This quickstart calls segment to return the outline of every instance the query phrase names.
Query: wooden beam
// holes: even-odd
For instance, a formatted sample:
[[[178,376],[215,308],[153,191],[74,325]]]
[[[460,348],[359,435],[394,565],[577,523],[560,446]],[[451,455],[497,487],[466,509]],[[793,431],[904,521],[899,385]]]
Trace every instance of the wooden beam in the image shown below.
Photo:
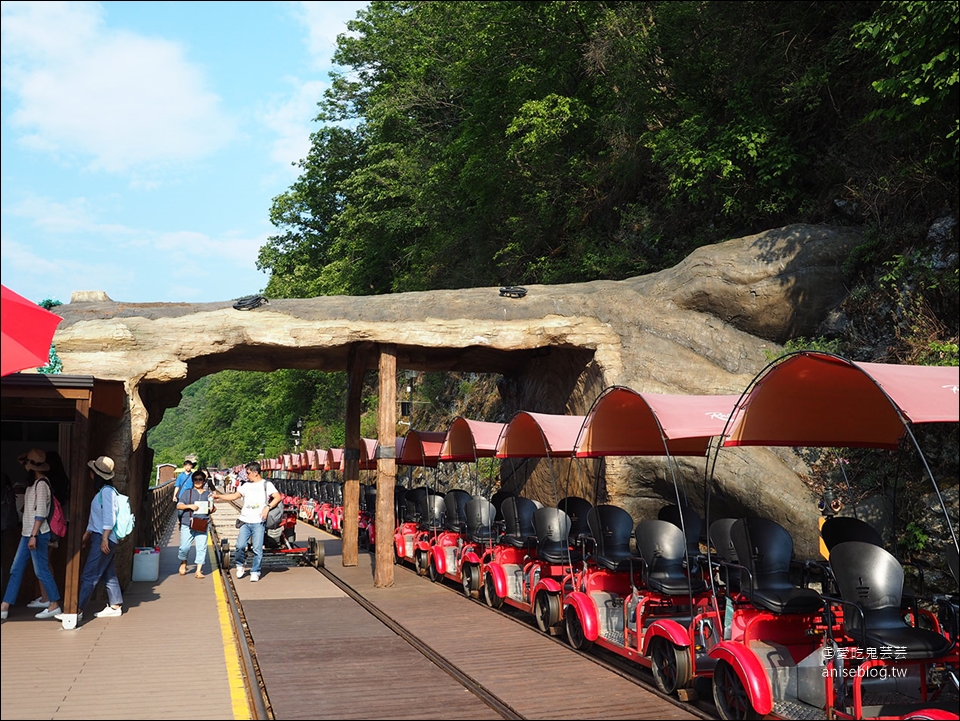
[[[89,395],[85,398],[77,398],[76,403],[74,421],[69,431],[69,462],[71,486],[71,496],[66,543],[67,543],[67,558],[63,596],[63,611],[68,614],[75,614],[81,610],[77,607],[79,595],[81,564],[82,538],[85,530],[91,497],[88,460],[90,437],[90,409],[91,403]],[[61,425],[61,433],[65,429]]]
[[[377,533],[374,582],[375,587],[389,587],[394,585],[394,550],[391,541],[395,527],[394,510],[394,488],[396,481],[396,391],[397,351],[395,345],[381,345],[379,361],[379,392],[378,437],[381,452],[377,464],[377,503],[375,520]]]
[[[344,513],[342,531],[342,566],[347,567],[357,566],[358,562],[359,504],[359,470],[361,435],[360,427],[361,405],[361,394],[369,349],[372,344],[363,343],[352,345],[348,355],[348,381],[347,404],[345,418],[345,444],[343,462],[343,493]]]

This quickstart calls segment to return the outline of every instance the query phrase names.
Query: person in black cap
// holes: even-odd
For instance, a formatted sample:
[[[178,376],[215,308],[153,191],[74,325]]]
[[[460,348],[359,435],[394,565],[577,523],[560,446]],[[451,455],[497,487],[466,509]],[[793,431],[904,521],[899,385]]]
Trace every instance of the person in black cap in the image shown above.
[[[175,504],[177,502],[182,491],[187,488],[191,487],[192,483],[191,478],[196,465],[197,458],[193,455],[189,455],[185,458],[183,466],[184,470],[179,474],[176,480],[173,496]]]

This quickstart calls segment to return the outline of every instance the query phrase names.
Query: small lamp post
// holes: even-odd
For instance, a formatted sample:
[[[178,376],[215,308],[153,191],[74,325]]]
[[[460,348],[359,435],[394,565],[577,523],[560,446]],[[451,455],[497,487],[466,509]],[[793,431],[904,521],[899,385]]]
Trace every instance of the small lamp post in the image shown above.
[[[405,375],[407,383],[406,384],[407,401],[401,401],[401,416],[407,416],[409,420],[408,425],[412,430],[413,402],[412,396],[413,388],[413,383],[418,374],[417,371],[410,370],[406,370]]]
[[[298,453],[298,451],[301,439],[301,434],[303,426],[303,422],[302,418],[299,418],[296,425],[296,430],[292,431],[292,435],[294,440],[295,448],[295,453]]]

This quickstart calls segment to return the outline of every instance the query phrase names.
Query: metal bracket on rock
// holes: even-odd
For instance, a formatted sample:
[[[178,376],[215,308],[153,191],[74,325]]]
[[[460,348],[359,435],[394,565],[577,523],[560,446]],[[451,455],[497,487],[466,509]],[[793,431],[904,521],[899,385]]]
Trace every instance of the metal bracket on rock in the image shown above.
[[[506,286],[500,288],[499,293],[500,297],[518,298],[516,299],[522,298],[527,294],[527,290],[523,287],[519,286]]]

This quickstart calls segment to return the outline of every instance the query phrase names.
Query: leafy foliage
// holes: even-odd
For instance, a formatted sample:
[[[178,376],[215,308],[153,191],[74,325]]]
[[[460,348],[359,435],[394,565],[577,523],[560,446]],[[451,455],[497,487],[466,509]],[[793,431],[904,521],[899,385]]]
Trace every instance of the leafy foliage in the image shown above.
[[[62,361],[58,355],[56,349],[55,344],[51,342],[47,365],[36,370],[43,374],[58,374],[62,373],[63,366]],[[62,305],[61,301],[53,299],[44,299],[38,305],[48,310],[52,310],[56,307]]]

